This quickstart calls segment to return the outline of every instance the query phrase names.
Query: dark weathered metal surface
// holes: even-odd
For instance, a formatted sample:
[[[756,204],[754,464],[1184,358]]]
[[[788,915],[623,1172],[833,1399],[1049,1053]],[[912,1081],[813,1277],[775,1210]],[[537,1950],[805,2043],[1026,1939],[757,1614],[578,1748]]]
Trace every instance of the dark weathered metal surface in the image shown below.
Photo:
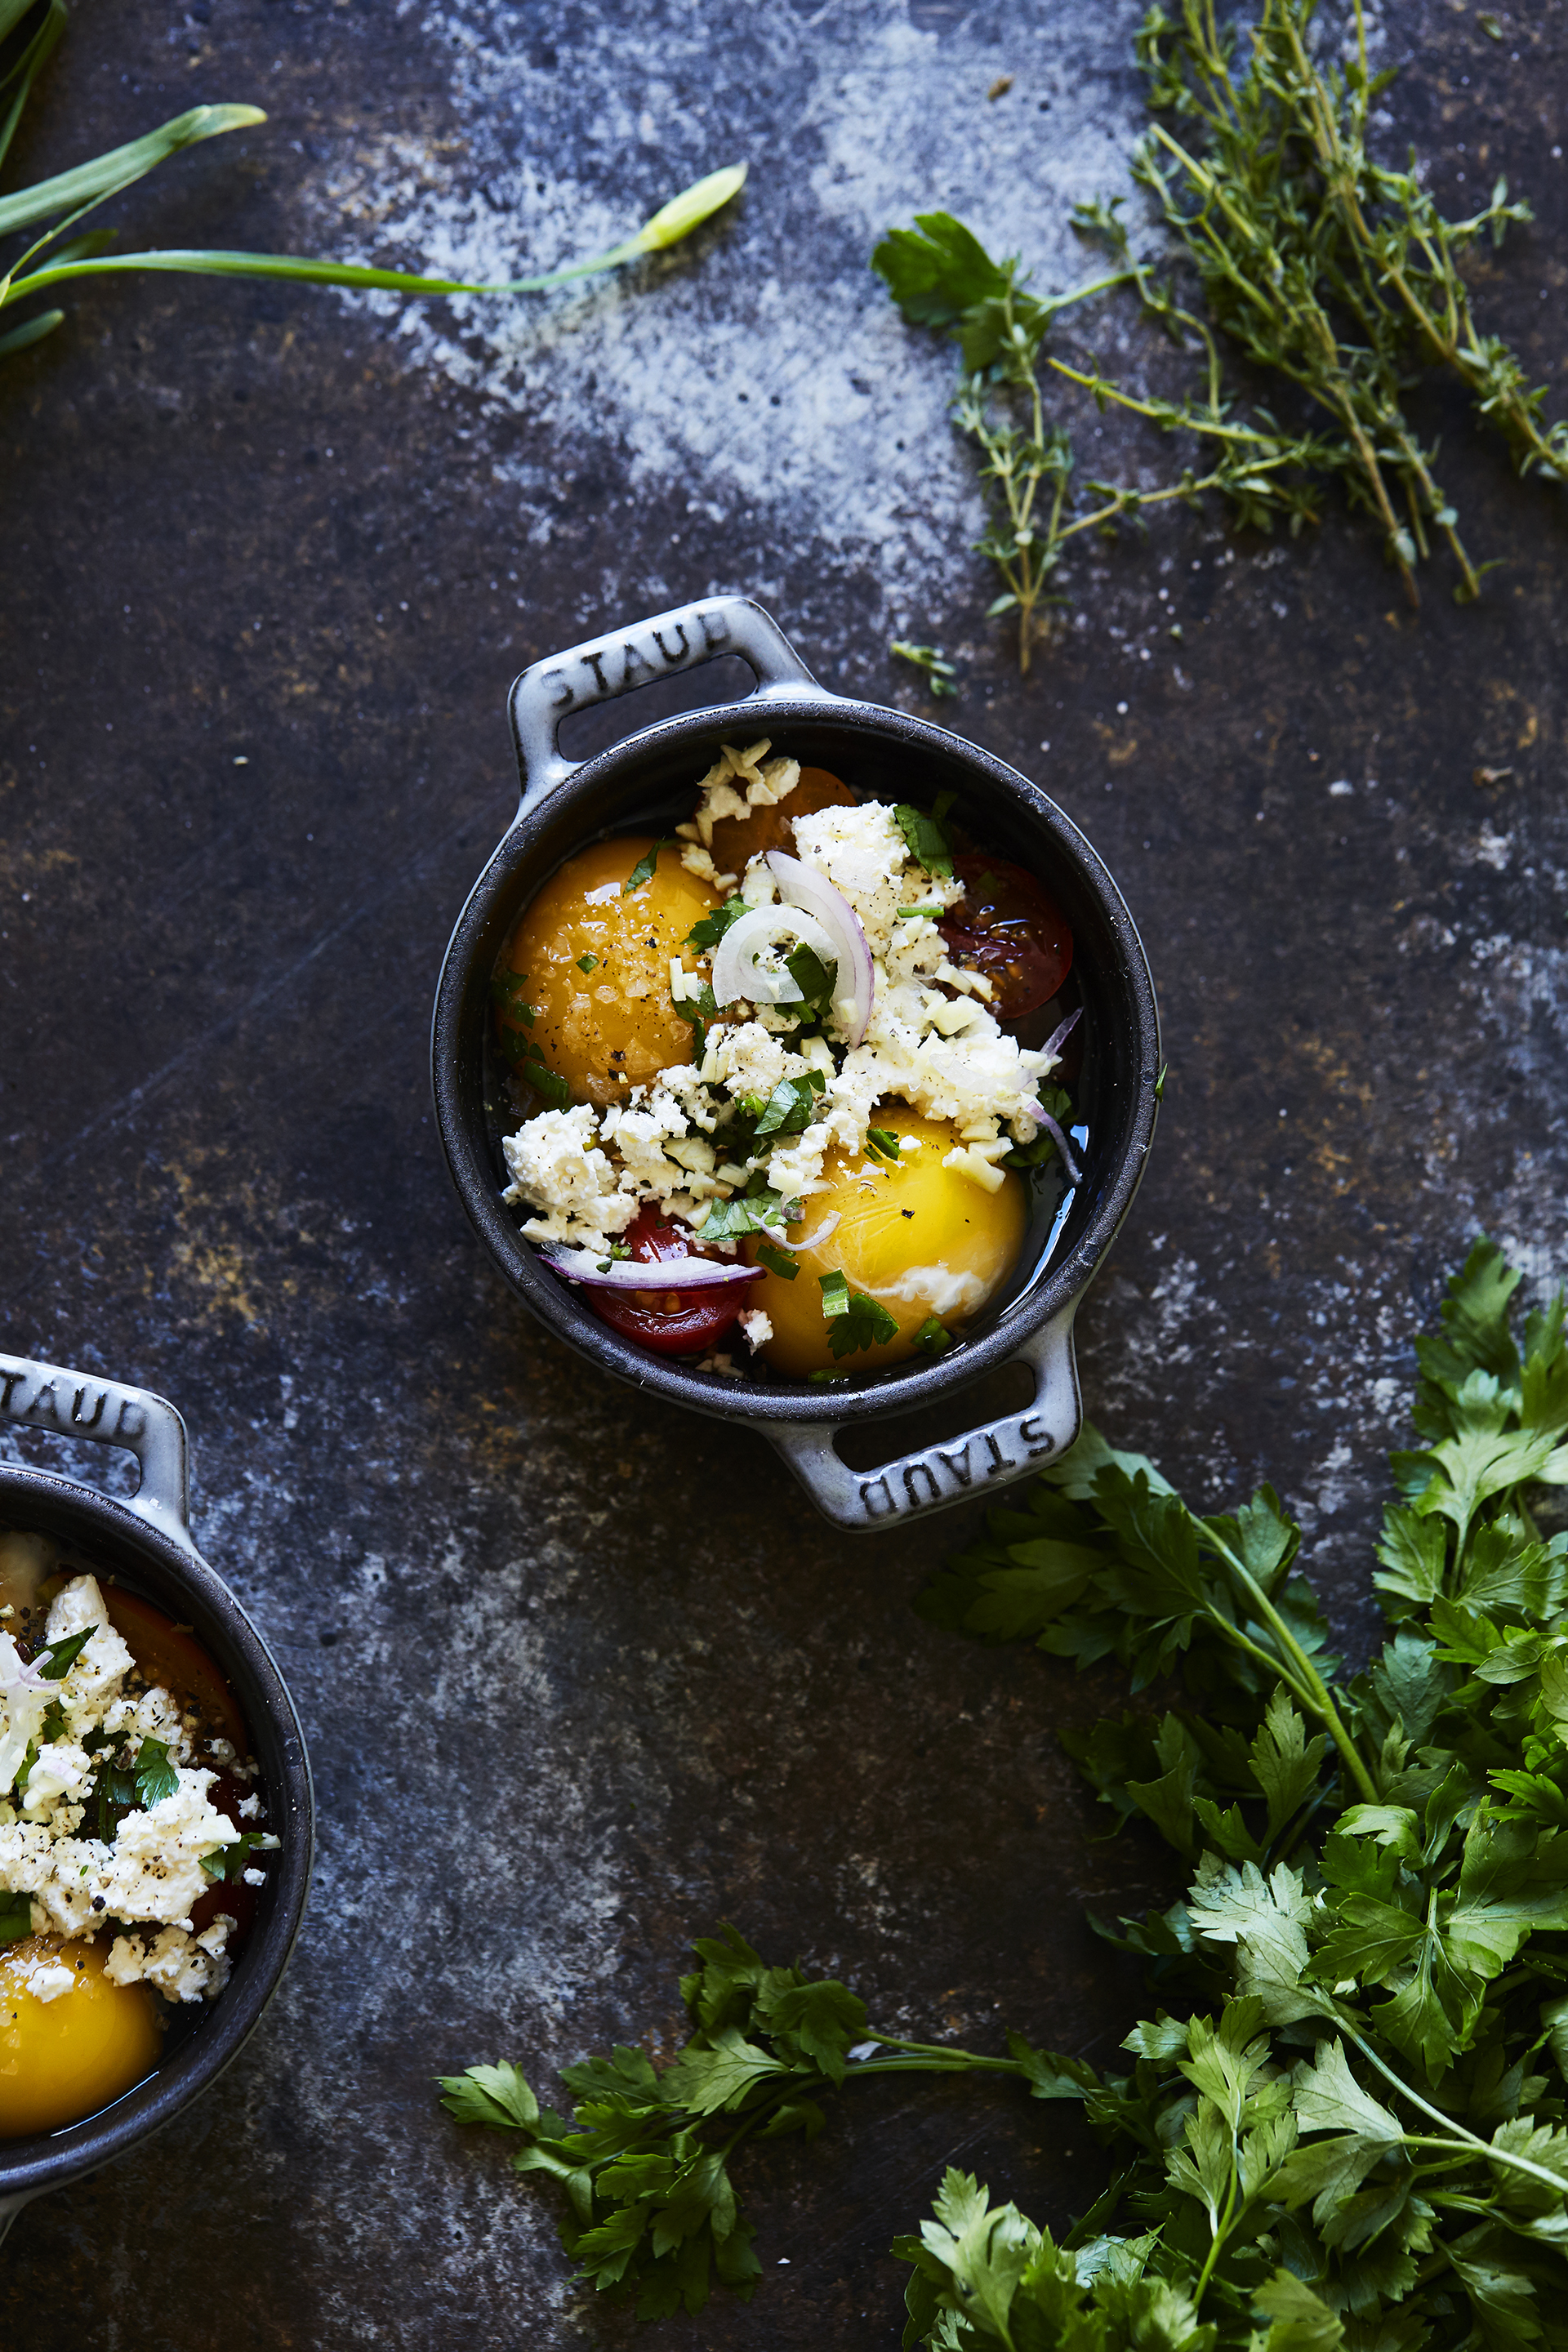
[[[681,1939],[720,1916],[847,1974],[886,2021],[1110,2046],[1131,1994],[1079,1916],[1139,1905],[1166,1884],[1151,1849],[1085,1843],[1091,1815],[1053,1736],[1101,1698],[1031,1655],[982,1653],[922,1628],[909,1596],[963,1522],[908,1538],[836,1538],[763,1445],[602,1382],[526,1321],[482,1262],[447,1187],[428,1122],[424,1047],[430,987],[456,908],[512,804],[502,698],[521,664],[615,619],[727,585],[762,595],[826,682],[917,702],[882,651],[898,628],[962,649],[961,726],[1047,782],[1109,858],[1143,929],[1162,990],[1173,1074],[1150,1183],[1082,1325],[1090,1410],[1212,1497],[1267,1468],[1301,1514],[1348,1639],[1363,1639],[1378,1450],[1398,1427],[1409,1334],[1477,1220],[1547,1271],[1564,1261],[1562,501],[1515,482],[1457,407],[1430,404],[1475,549],[1507,559],[1478,612],[1456,612],[1436,572],[1414,617],[1338,512],[1319,541],[1230,547],[1215,520],[1183,515],[1077,568],[1077,615],[1026,684],[981,624],[970,478],[942,423],[950,360],[905,334],[863,266],[875,230],[933,200],[1069,278],[1068,202],[1113,179],[1138,111],[1127,56],[1136,7],[761,5],[744,14],[465,0],[408,15],[226,0],[210,9],[83,12],[16,163],[30,177],[206,98],[258,98],[271,128],[196,151],[121,205],[143,239],[542,265],[606,241],[700,169],[747,152],[757,169],[740,215],[647,273],[526,310],[380,317],[326,296],[156,280],[81,295],[68,327],[2,378],[7,592],[0,673],[5,1344],[163,1388],[192,1424],[199,1539],[273,1639],[305,1714],[320,1780],[323,1858],[303,1944],[271,2018],[188,2128],[25,2216],[0,2267],[6,2339],[33,2347],[561,2347],[628,2341],[631,2325],[571,2289],[543,2199],[435,2111],[431,2074],[508,2052],[532,2072],[674,2015]],[[1082,2187],[1081,2147],[1060,2113],[949,2085],[838,2113],[822,2144],[748,2160],[764,2289],[669,2331],[677,2345],[891,2343],[899,2274],[881,2252],[956,2157],[1058,2219]],[[1557,394],[1562,348],[1562,6],[1503,13],[1500,46],[1464,10],[1419,0],[1385,11],[1394,137],[1417,136],[1447,193],[1506,168],[1543,223],[1477,267],[1488,310]],[[1088,467],[1161,459],[1088,419]]]

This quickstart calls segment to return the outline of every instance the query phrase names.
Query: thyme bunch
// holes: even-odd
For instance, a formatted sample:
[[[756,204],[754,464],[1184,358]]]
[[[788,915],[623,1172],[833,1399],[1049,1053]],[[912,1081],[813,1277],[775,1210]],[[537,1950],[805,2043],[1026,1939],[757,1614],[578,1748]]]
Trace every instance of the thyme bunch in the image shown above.
[[[1483,420],[1501,433],[1520,470],[1568,479],[1568,425],[1543,421],[1544,387],[1531,388],[1518,355],[1478,324],[1460,262],[1476,242],[1533,217],[1500,176],[1479,212],[1449,221],[1427,190],[1414,150],[1403,171],[1381,165],[1367,148],[1373,107],[1394,76],[1370,68],[1362,0],[1355,0],[1352,54],[1320,64],[1311,43],[1317,0],[1262,0],[1241,67],[1237,28],[1219,26],[1213,0],[1183,0],[1174,16],[1155,0],[1135,41],[1152,120],[1131,161],[1133,178],[1152,194],[1170,243],[1163,268],[1134,254],[1118,197],[1074,208],[1073,226],[1106,249],[1110,269],[1068,294],[1037,298],[1016,257],[997,263],[951,215],[929,214],[885,236],[872,258],[908,320],[953,334],[963,355],[953,420],[975,446],[991,522],[977,548],[1002,573],[991,615],[1017,612],[1020,667],[1025,671],[1068,543],[1087,532],[1109,537],[1157,505],[1219,493],[1237,529],[1318,523],[1331,484],[1372,516],[1413,604],[1416,566],[1441,541],[1457,565],[1456,600],[1474,599],[1484,573],[1458,537],[1457,510],[1406,410],[1410,395],[1430,369],[1456,373]],[[1154,487],[1076,478],[1068,430],[1047,415],[1043,370],[1198,445],[1177,478]],[[1181,399],[1166,399],[1047,348],[1060,313],[1119,289],[1134,293],[1144,318],[1202,363],[1201,383]],[[1283,383],[1292,415],[1241,401],[1221,361],[1225,346]],[[1174,289],[1192,283],[1194,308]]]

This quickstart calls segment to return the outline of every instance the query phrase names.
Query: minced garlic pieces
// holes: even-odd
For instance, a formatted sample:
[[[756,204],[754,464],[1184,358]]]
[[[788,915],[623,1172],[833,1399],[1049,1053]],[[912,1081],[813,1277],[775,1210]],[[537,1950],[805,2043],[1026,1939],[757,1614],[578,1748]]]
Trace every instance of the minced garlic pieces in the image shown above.
[[[799,762],[787,757],[763,761],[772,739],[762,739],[745,751],[726,745],[699,786],[700,801],[692,822],[676,826],[677,835],[706,853],[710,852],[715,824],[727,817],[744,818],[753,808],[775,805],[794,790],[801,773]],[[682,863],[689,870],[718,882],[710,856],[700,865],[683,851]],[[733,876],[725,877],[721,886],[733,883]]]

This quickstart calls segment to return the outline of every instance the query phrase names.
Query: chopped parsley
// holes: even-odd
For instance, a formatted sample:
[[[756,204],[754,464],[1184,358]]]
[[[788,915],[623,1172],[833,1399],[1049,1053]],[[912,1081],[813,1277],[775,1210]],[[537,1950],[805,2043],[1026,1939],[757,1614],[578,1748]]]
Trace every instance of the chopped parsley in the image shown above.
[[[910,803],[898,803],[894,812],[912,859],[926,871],[951,879],[953,872],[953,854],[951,837],[943,821],[947,808],[951,807],[953,796],[950,793],[940,795],[929,815]]]
[[[1048,1129],[1042,1128],[1031,1144],[1016,1146],[1000,1163],[1005,1167],[1029,1172],[1040,1172],[1053,1158],[1059,1158],[1055,1141]],[[1040,1106],[1065,1128],[1072,1114],[1072,1097],[1065,1088],[1042,1086],[1039,1091]]]
[[[900,1157],[899,1138],[896,1131],[868,1128],[867,1135],[867,1148],[868,1151],[889,1161],[898,1162]]]
[[[816,1097],[825,1091],[826,1081],[821,1070],[813,1069],[804,1075],[783,1078],[759,1113],[755,1131],[758,1139],[774,1134],[802,1133],[810,1123],[815,1111]]]
[[[836,1360],[866,1349],[898,1337],[898,1319],[877,1301],[862,1293],[851,1292],[845,1273],[837,1269],[817,1278],[823,1293],[823,1311],[829,1326],[829,1346]]]
[[[805,1006],[818,1018],[824,1018],[831,1006],[833,992],[837,984],[838,968],[836,961],[824,962],[809,946],[803,943],[795,948],[784,961],[786,969],[800,989]]]
[[[677,835],[658,839],[636,865],[622,887],[622,895],[630,895],[646,884],[653,877],[658,856],[665,847],[679,846]]]
[[[248,1861],[253,1849],[259,1842],[258,1832],[243,1832],[236,1843],[219,1847],[201,1855],[200,1862],[204,1873],[211,1879],[232,1882],[239,1878]]]
[[[722,906],[699,919],[686,936],[686,944],[705,952],[716,947],[728,929],[749,911],[745,900],[734,894]]]
[[[24,1893],[0,1890],[0,1946],[5,1946],[32,1935],[32,1906],[30,1896]]]
[[[143,1808],[150,1808],[162,1800],[176,1793],[179,1786],[177,1772],[171,1763],[168,1745],[152,1738],[143,1738],[137,1754],[134,1768],[135,1789]]]
[[[51,1643],[37,1655],[37,1670],[44,1680],[58,1682],[62,1680],[98,1628],[96,1622],[74,1634]]]
[[[952,1344],[952,1335],[939,1318],[933,1313],[921,1326],[914,1336],[914,1346],[932,1358],[941,1354]]]
[[[758,1244],[756,1255],[759,1262],[782,1279],[792,1282],[797,1278],[800,1270],[798,1263],[783,1250],[765,1239]]]
[[[776,1192],[767,1186],[763,1171],[754,1171],[743,1192],[724,1201],[715,1201],[698,1230],[704,1242],[738,1237],[772,1229],[776,1231],[802,1217],[804,1206],[797,1201],[787,1202]]]
[[[586,952],[576,961],[577,969],[584,974],[590,973],[597,967],[599,960],[590,952]]]

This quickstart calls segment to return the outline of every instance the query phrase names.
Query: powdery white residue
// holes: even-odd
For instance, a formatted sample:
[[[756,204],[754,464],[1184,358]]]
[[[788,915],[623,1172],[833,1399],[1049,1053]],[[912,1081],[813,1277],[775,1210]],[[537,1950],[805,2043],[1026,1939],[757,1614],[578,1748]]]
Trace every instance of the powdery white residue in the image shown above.
[[[637,492],[672,492],[700,536],[749,510],[748,540],[793,550],[829,569],[872,567],[889,596],[929,607],[936,583],[963,577],[981,513],[971,464],[947,424],[955,350],[905,328],[867,261],[879,235],[923,209],[952,209],[995,249],[1025,252],[1042,288],[1074,283],[1100,266],[1069,230],[1074,201],[1126,188],[1126,152],[1141,119],[1140,86],[1130,62],[1137,5],[1011,30],[1002,44],[964,25],[939,34],[911,26],[902,0],[804,18],[786,0],[761,0],[732,44],[711,14],[666,0],[640,14],[635,41],[625,24],[545,7],[456,0],[424,19],[437,55],[448,58],[462,139],[373,141],[310,192],[321,226],[358,226],[363,257],[482,280],[545,269],[610,247],[686,181],[743,156],[752,168],[742,204],[696,247],[557,296],[403,305],[394,297],[367,298],[398,323],[409,362],[527,421],[524,451],[500,458],[497,476],[517,493],[522,536],[541,545],[552,535],[549,494],[593,451],[614,450],[615,471]],[[1004,71],[1015,87],[994,105],[984,93]]]

